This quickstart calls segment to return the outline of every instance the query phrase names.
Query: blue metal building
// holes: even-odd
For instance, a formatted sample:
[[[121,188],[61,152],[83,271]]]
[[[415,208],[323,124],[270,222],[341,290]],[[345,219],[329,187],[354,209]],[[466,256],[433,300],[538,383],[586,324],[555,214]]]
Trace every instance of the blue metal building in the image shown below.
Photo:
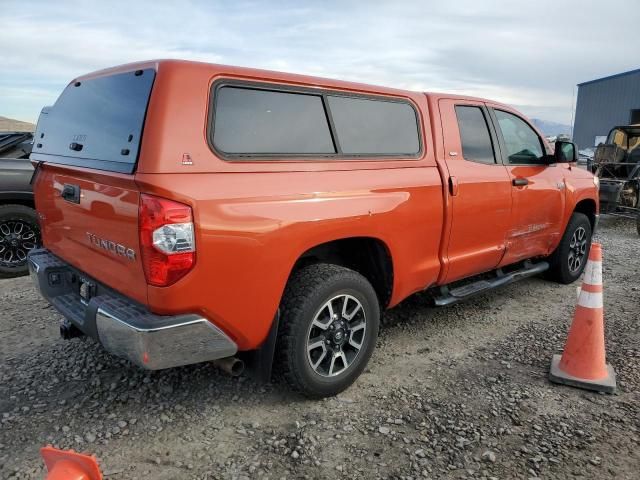
[[[578,92],[573,137],[579,148],[593,147],[607,135],[611,128],[617,125],[640,124],[640,69],[626,72],[578,84]]]

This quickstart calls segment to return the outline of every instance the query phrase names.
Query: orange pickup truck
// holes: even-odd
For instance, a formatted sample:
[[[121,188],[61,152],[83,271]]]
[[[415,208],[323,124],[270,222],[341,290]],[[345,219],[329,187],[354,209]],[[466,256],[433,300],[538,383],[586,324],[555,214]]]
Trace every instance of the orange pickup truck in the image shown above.
[[[163,60],[126,65],[76,78],[68,85],[54,105],[41,111],[31,159],[36,167],[34,191],[44,247],[29,254],[29,268],[40,293],[63,314],[62,337],[89,335],[111,352],[149,370],[213,360],[238,372],[244,359],[260,376],[269,377],[273,366],[294,389],[312,397],[333,395],[348,387],[364,369],[375,347],[381,313],[416,292],[429,289],[436,305],[446,305],[528,276],[542,274],[566,284],[577,279],[583,270],[598,217],[598,182],[590,172],[576,167],[576,147],[570,142],[556,142],[554,152],[526,118],[507,105],[466,96],[413,92],[290,74],[183,61]]]

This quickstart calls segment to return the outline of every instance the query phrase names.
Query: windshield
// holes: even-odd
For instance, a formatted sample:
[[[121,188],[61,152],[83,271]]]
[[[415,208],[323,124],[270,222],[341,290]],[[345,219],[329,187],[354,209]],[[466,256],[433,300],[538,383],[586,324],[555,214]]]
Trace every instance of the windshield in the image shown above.
[[[83,80],[69,84],[53,106],[43,109],[38,122],[33,151],[35,160],[94,168],[102,170],[130,173],[135,169],[147,107],[155,75],[154,69],[146,69]]]
[[[627,145],[627,134],[623,131],[619,129],[613,129],[609,134],[607,140],[607,144],[614,144],[626,149]]]

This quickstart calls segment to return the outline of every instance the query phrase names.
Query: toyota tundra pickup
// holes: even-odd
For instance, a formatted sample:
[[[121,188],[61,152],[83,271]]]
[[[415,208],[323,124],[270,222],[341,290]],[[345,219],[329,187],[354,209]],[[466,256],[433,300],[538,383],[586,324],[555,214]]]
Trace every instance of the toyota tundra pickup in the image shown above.
[[[36,168],[34,191],[44,247],[30,252],[28,265],[38,290],[65,318],[60,330],[66,338],[82,334],[99,341],[107,350],[149,370],[214,360],[237,367],[241,357],[267,378],[273,365],[294,389],[312,397],[332,396],[348,387],[364,369],[375,347],[381,313],[414,293],[428,289],[436,305],[444,306],[528,276],[542,274],[563,284],[575,281],[583,270],[598,217],[598,182],[591,173],[576,167],[576,145],[558,141],[553,151],[529,120],[510,106],[479,98],[398,90],[312,77],[185,61],[163,60],[126,65],[85,75],[70,82],[53,106],[44,108],[38,123],[31,159]]]

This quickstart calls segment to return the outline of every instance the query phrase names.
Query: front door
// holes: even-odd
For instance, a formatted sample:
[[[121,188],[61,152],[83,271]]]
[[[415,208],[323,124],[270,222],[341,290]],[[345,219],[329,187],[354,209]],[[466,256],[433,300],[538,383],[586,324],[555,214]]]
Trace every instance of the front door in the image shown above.
[[[513,200],[511,226],[506,241],[507,247],[501,266],[532,257],[548,255],[560,238],[565,205],[565,190],[564,173],[561,167],[549,163],[545,144],[534,128],[516,113],[493,107],[490,112],[497,131],[502,153],[502,160],[510,176]]]
[[[448,262],[443,284],[475,274],[491,270],[497,267],[505,253],[505,241],[511,218],[511,181],[509,173],[499,159],[496,136],[491,126],[488,111],[482,103],[465,100],[443,99],[439,101],[444,137],[444,158],[449,175],[447,188],[452,215],[446,255]]]

